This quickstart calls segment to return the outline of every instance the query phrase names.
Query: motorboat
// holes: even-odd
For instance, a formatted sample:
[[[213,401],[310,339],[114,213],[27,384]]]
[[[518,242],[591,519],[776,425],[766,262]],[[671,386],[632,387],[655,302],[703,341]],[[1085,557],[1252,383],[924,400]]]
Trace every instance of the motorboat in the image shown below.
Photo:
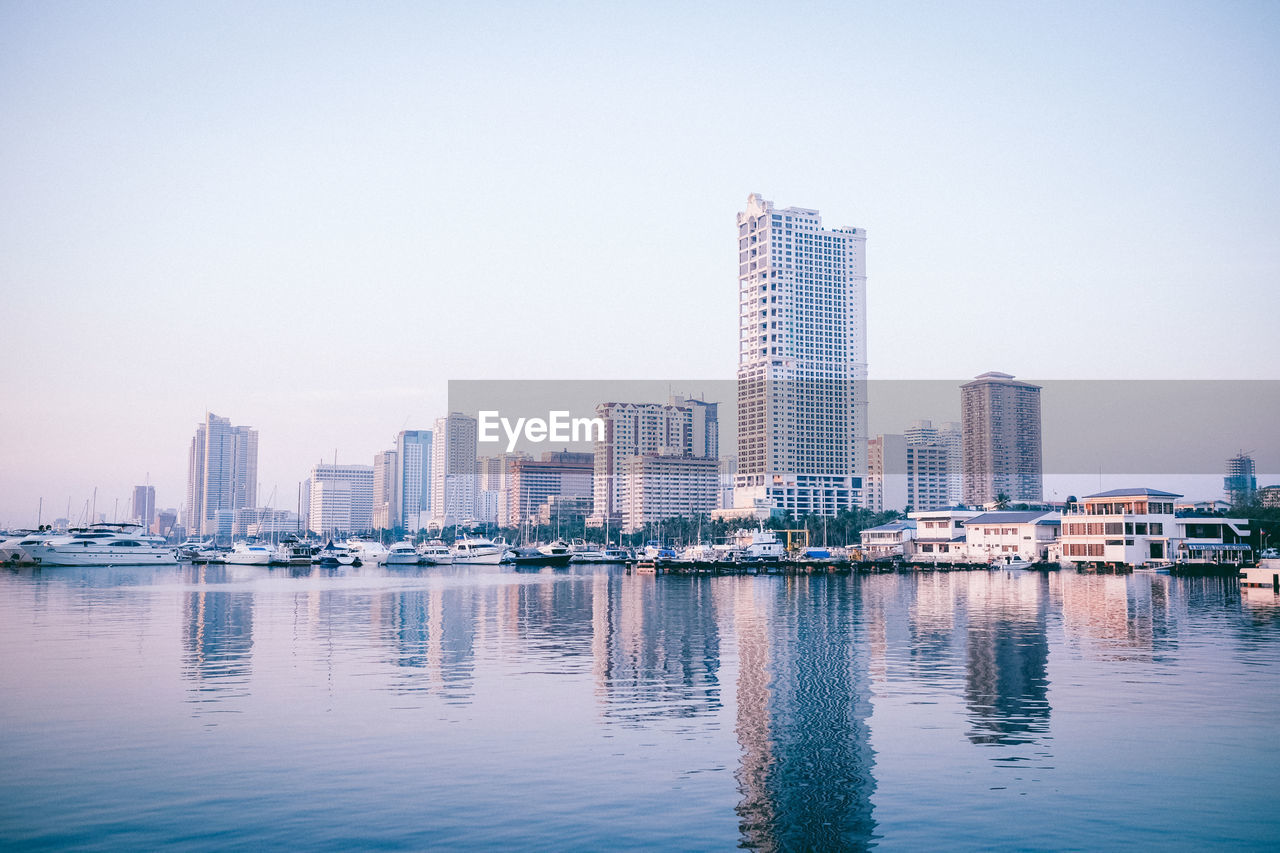
[[[196,562],[215,554],[219,551],[211,540],[199,539],[190,537],[176,546],[176,556],[181,560]]]
[[[504,564],[510,564],[518,566],[527,565],[546,567],[561,567],[568,566],[573,556],[566,547],[561,553],[549,553],[545,550],[547,546],[540,548],[509,548],[503,553],[500,562]]]
[[[417,553],[420,561],[428,565],[447,565],[454,563],[454,557],[449,547],[437,538],[418,546]]]
[[[26,549],[31,546],[41,544],[49,539],[54,535],[47,531],[17,531],[0,541],[0,563],[11,565],[33,562]]]
[[[365,565],[372,565],[385,563],[390,550],[380,542],[353,537],[347,539],[346,544],[347,550],[353,554]]]
[[[255,565],[266,566],[271,564],[276,556],[275,548],[267,544],[242,542],[234,543],[231,551],[224,556],[223,562],[232,565]]]
[[[606,562],[603,550],[583,539],[574,539],[570,544],[569,549],[571,553],[571,563],[597,563]]]
[[[455,541],[451,549],[452,558],[454,563],[498,564],[504,552],[507,548],[505,542],[491,540],[485,537],[472,537],[468,536]]]
[[[568,544],[564,543],[562,539],[538,547],[537,550],[545,556],[558,558],[562,556],[572,558],[572,552]]]
[[[623,563],[631,560],[631,554],[626,549],[620,548],[605,548],[602,552],[602,562],[613,563]]]
[[[314,546],[310,541],[303,540],[291,535],[283,540],[279,547],[281,552],[279,556],[284,556],[288,565],[309,565],[312,561]]]
[[[313,561],[321,566],[331,567],[342,566],[353,566],[359,563],[355,555],[344,548],[337,548],[331,540],[313,556]]]
[[[645,545],[642,552],[643,558],[647,560],[672,560],[676,559],[676,555],[673,549],[663,546],[656,540],[649,540]]]
[[[680,560],[687,562],[714,562],[717,558],[717,554],[713,546],[700,544],[696,544],[687,547],[680,552]]]
[[[143,526],[135,523],[100,523],[70,533],[66,536],[50,538],[39,544],[24,546],[32,561],[43,566],[117,566],[121,565],[174,564],[178,562],[174,552],[161,537],[147,534]]]
[[[765,530],[762,525],[759,529],[753,531],[739,530],[737,537],[742,559],[747,560],[779,560],[784,556],[785,550],[776,533],[770,530]]]
[[[388,549],[385,565],[418,565],[420,557],[417,549],[409,539],[394,544]]]

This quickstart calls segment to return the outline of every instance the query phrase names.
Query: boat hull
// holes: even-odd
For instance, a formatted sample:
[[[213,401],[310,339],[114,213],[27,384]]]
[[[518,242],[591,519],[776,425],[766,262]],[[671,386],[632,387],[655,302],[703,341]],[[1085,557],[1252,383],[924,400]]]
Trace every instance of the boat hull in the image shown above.
[[[171,551],[139,553],[137,549],[131,549],[127,554],[117,551],[90,549],[64,551],[48,546],[38,546],[31,549],[32,561],[41,566],[100,567],[135,565],[176,565],[179,561]]]

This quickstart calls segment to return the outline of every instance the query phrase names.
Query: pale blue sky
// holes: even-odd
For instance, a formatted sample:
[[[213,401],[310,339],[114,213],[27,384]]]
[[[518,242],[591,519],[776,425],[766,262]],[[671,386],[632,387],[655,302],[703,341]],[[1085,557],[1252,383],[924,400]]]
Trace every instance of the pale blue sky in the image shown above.
[[[366,463],[402,427],[423,427],[444,410],[448,378],[732,377],[736,359],[735,215],[749,192],[822,211],[827,224],[868,228],[869,357],[872,377],[966,378],[992,368],[1032,378],[1277,378],[1280,159],[1280,3],[584,4],[185,4],[0,3],[0,301],[7,405],[0,407],[0,523],[31,523],[40,494],[60,512],[99,488],[100,511],[149,472],[163,507],[180,503],[188,440],[206,408],[261,430],[263,498],[278,484],[277,505],[292,506],[297,481],[320,455]]]

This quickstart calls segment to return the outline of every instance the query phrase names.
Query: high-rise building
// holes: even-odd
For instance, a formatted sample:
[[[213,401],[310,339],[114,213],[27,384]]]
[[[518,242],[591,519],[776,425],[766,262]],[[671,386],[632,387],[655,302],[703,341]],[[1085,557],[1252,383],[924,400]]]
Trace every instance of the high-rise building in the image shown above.
[[[905,511],[931,511],[947,507],[954,503],[948,496],[950,448],[943,444],[927,443],[914,443],[911,436],[881,434],[868,439],[868,468],[866,494],[866,507],[875,512],[890,510]],[[920,439],[918,432],[913,438]]]
[[[504,528],[514,525],[509,515],[511,480],[511,467],[513,462],[520,459],[527,459],[528,455],[522,452],[514,452],[485,457],[477,460],[477,519],[485,523],[492,522]]]
[[[387,450],[375,454],[373,466],[373,494],[372,525],[374,530],[389,530],[399,525],[399,515],[394,509],[396,503],[395,499],[398,459],[396,450]]]
[[[574,498],[588,498],[592,496],[594,457],[593,453],[573,452],[544,452],[539,459],[524,458],[514,460],[510,465],[507,517],[511,526],[518,525],[527,519],[538,517],[541,508],[551,497]]]
[[[868,439],[867,474],[864,491],[864,507],[878,513],[887,510],[903,510],[908,504],[907,492],[906,445],[904,436],[880,434]]]
[[[155,494],[155,487],[150,485],[134,486],[133,497],[133,519],[144,525],[148,532],[152,530],[156,517]]]
[[[433,521],[442,526],[475,520],[475,505],[477,445],[477,419],[458,413],[452,413],[436,420],[432,438],[431,509]]]
[[[374,480],[374,467],[369,465],[344,465],[320,463],[312,467],[307,483],[309,496],[308,528],[323,535],[362,532],[372,529]]]
[[[719,478],[719,460],[713,457],[677,456],[658,454],[635,455],[627,459],[619,480],[621,503],[621,526],[624,532],[635,532],[648,523],[660,522],[670,518],[708,515],[715,507]]]
[[[1241,506],[1250,504],[1254,501],[1257,488],[1254,461],[1250,455],[1241,452],[1226,462],[1226,475],[1224,479],[1224,491],[1229,502],[1234,506]]]
[[[396,525],[408,531],[416,531],[425,525],[430,516],[432,492],[433,434],[431,430],[405,430],[398,434],[396,440],[397,468],[389,512]]]
[[[963,485],[964,504],[976,506],[994,502],[1003,494],[1012,502],[1040,502],[1043,494],[1040,386],[1015,380],[1011,374],[988,372],[961,386]]]
[[[695,399],[673,396],[667,404],[607,402],[597,406],[596,414],[605,424],[603,437],[595,442],[595,468],[593,476],[593,509],[590,520],[592,526],[618,525],[622,518],[622,479],[630,459],[639,456],[657,455],[717,459],[719,451],[718,404]]]
[[[734,502],[741,508],[762,502],[798,514],[832,514],[862,503],[866,463],[866,320],[865,229],[823,227],[819,211],[799,208],[775,209],[772,203],[753,193],[737,219],[739,258],[738,467]]]
[[[907,446],[937,446],[945,449],[945,486],[946,492],[943,503],[932,506],[916,506],[921,510],[930,510],[960,504],[963,498],[962,484],[963,457],[961,424],[957,422],[945,422],[936,426],[929,420],[917,420],[903,433]],[[923,491],[934,491],[935,483],[920,486]]]
[[[235,510],[256,505],[257,494],[258,458],[258,431],[246,426],[232,426],[229,419],[206,413],[205,423],[198,425],[189,449],[187,508],[186,526],[190,532],[205,535],[219,535],[220,530],[230,531],[230,522],[224,519],[233,517]],[[222,512],[224,521],[218,522]]]

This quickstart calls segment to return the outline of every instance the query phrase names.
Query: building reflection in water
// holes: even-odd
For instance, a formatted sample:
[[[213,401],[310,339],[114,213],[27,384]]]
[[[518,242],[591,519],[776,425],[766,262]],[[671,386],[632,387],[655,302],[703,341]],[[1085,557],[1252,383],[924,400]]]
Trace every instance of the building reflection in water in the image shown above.
[[[251,657],[253,645],[253,594],[249,592],[219,590],[213,585],[225,581],[225,568],[220,566],[193,566],[189,580],[202,588],[183,594],[183,675],[191,682],[187,701],[204,706],[248,695],[248,685],[252,670]]]
[[[591,628],[592,670],[604,720],[636,725],[655,719],[685,719],[715,713],[721,709],[720,682],[720,637],[711,579],[668,577],[659,582],[653,577],[626,578],[617,574],[596,574],[590,585],[591,607],[587,623]]]
[[[1148,661],[1176,646],[1177,615],[1171,605],[1169,589],[1170,577],[1161,575],[1081,574],[1072,578],[1070,583],[1060,583],[1062,619],[1065,634],[1072,647],[1096,659],[1122,661]]]
[[[875,826],[871,799],[875,787],[868,721],[871,712],[868,642],[858,634],[866,629],[858,578],[728,579],[724,595],[732,612],[739,658],[737,734],[742,753],[737,779],[741,798],[737,808],[743,847],[761,850],[853,850],[866,848],[873,841]]]
[[[968,575],[968,624],[965,695],[971,729],[967,735],[974,744],[1033,744],[1049,732],[1047,607],[1048,579],[1043,575],[1015,575],[999,572]]]
[[[437,692],[451,702],[470,702],[474,685],[476,609],[481,593],[469,586],[439,586],[428,589],[407,590],[390,594],[385,604],[386,611],[375,618],[382,622],[382,634],[389,638],[392,649],[391,664],[402,669],[392,678],[392,689],[400,693]]]

